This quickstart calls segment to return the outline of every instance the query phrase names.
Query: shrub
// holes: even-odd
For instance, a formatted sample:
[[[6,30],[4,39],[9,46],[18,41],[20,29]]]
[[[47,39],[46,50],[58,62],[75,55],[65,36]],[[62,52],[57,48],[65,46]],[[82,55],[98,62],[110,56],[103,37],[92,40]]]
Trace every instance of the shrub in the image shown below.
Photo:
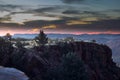
[[[86,71],[85,70],[84,64],[83,63],[79,57],[76,57],[78,56],[74,54],[76,53],[69,53],[63,56],[63,57],[60,65],[50,69],[48,69],[47,75],[45,79],[46,80],[88,80]]]

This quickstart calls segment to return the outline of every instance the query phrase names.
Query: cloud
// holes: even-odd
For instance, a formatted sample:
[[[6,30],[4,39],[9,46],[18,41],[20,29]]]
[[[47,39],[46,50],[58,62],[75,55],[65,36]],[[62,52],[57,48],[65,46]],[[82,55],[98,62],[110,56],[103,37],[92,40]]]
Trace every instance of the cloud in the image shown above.
[[[9,12],[14,10],[12,9],[16,9],[19,8],[20,9],[21,7],[21,10],[23,6],[19,5],[15,5],[5,4],[0,4],[0,11],[9,11]]]
[[[3,28],[6,30],[12,29],[13,30],[18,29],[18,30],[23,28],[18,24],[16,23],[1,23],[0,21],[0,31],[2,27]],[[5,28],[6,26],[7,28],[8,29]],[[24,26],[24,28],[25,28],[25,27]]]
[[[80,14],[79,11],[75,10],[67,10],[61,13],[65,14]]]
[[[75,3],[80,3],[81,1],[85,1],[83,0],[60,0],[63,2],[68,4]]]
[[[15,5],[5,4],[7,5],[0,5],[0,7],[4,7],[13,8],[19,7],[21,6]]]
[[[36,21],[29,21],[24,23],[24,26],[29,26],[29,28],[37,27],[38,28],[48,29],[49,28],[50,29],[54,29],[58,27],[55,25],[59,25],[64,24],[66,23],[62,20],[48,21],[38,20],[34,20]]]
[[[39,12],[46,12],[53,11],[58,9],[60,8],[53,6],[55,7],[49,7],[39,8],[32,11]]]
[[[4,1],[0,1],[0,4],[4,4],[5,2]]]
[[[88,17],[80,19],[83,21],[87,21],[91,22],[95,21],[99,21],[100,19],[96,17]]]
[[[73,25],[69,26],[69,29],[71,27],[72,29],[72,27],[77,29],[76,30],[90,31],[120,31],[120,26],[119,28],[120,22],[119,24],[120,19],[113,19],[109,20],[105,20],[97,21],[92,21],[91,24],[81,25],[75,25],[77,26]]]
[[[119,26],[120,24],[118,19],[120,18],[112,18],[117,15],[105,14],[105,12],[103,11],[96,10],[82,9],[78,9],[78,7],[73,7],[58,5],[60,6],[41,6],[34,8],[26,8],[23,10],[19,10],[23,8],[23,6],[11,5],[2,5],[1,4],[0,9],[2,8],[4,12],[5,9],[5,11],[0,19],[0,28],[6,26],[4,27],[8,27],[12,29],[20,29],[31,30],[31,32],[37,32],[40,28],[43,29],[53,31],[53,30],[60,31],[60,30],[67,31],[102,31],[118,31],[120,30]],[[115,10],[110,10],[108,11],[119,13],[119,9]],[[72,0],[72,2],[70,3],[75,3],[74,0]],[[23,23],[22,24],[22,25],[19,24]]]
[[[2,11],[0,10],[0,15],[1,13],[0,17],[1,17],[3,18],[0,20],[1,23],[1,20],[2,20],[3,23],[3,20],[5,21],[4,22],[9,23],[13,23],[24,24],[24,22],[36,20],[49,20],[47,21],[54,20],[59,20],[60,18],[54,15],[50,15],[46,13],[43,14],[43,12],[50,12],[51,10],[51,12],[58,9],[58,6],[57,8],[54,6],[47,7],[49,6],[45,7],[47,6],[42,6],[42,8],[36,8],[38,9],[34,8],[36,9],[32,8],[29,8],[29,9],[24,6],[10,5],[0,5],[1,9],[0,7],[1,10],[2,8]],[[9,21],[8,19],[7,21],[6,16],[10,17]],[[22,8],[25,7],[25,9],[23,10],[20,9]],[[4,18],[5,18],[4,20],[3,17]]]
[[[110,19],[111,18],[110,15],[105,14],[105,12],[103,11],[96,11],[82,10],[76,10],[70,9],[72,10],[68,9],[70,10],[66,10],[62,12],[64,15],[72,17],[73,15],[75,19],[76,18],[80,18],[78,19],[87,18],[93,18],[91,17],[98,19],[99,20]]]
[[[0,22],[3,23],[4,23],[11,20],[12,19],[8,16],[7,16],[3,18],[0,18]]]
[[[22,24],[23,26],[24,22],[25,22],[38,20],[42,20],[45,21],[43,20],[47,21],[58,20],[61,18],[57,17],[50,17],[42,15],[40,16],[35,15],[31,13],[19,13],[15,14],[12,14],[7,17],[9,18],[8,20],[6,16],[3,18],[1,18],[0,22],[9,23],[15,23]],[[3,22],[3,20],[4,20],[4,21]]]
[[[67,6],[62,6],[58,5],[60,6],[55,5],[51,6],[50,5],[44,6],[38,6],[35,8],[31,8],[27,9],[27,8],[23,10],[19,10],[24,7],[26,6],[9,5],[3,5],[3,7],[7,6],[11,7],[12,11],[8,12],[6,12],[7,16],[9,16],[11,18],[11,22],[9,19],[9,21],[5,21],[5,22],[24,24],[24,22],[39,20],[50,20],[48,21],[53,20],[51,21],[60,20],[69,20],[67,19],[73,20],[80,19],[88,17],[88,18],[91,17],[97,17],[95,18],[99,20],[103,19],[102,20],[106,18],[107,19],[109,19],[109,17],[101,12],[97,11],[93,11],[83,10],[79,11],[81,10],[74,8],[76,7],[72,8],[74,7],[71,8]],[[18,9],[13,11],[12,7],[16,8]],[[3,18],[4,17],[6,16],[4,12]]]
[[[103,11],[83,11],[83,14],[87,14],[90,15],[88,14],[98,17],[104,17],[108,18],[109,17],[105,14],[104,13]]]
[[[40,20],[32,21],[25,22],[24,25],[21,25],[13,23],[0,23],[0,29],[4,27],[8,27],[9,29],[13,29],[13,30],[15,29],[20,30],[18,29],[28,30],[32,32],[37,32],[40,30],[38,29],[43,29],[49,31],[47,32],[51,32],[52,30],[52,32],[56,31],[60,32],[58,31],[67,32],[74,32],[72,31],[78,32],[82,32],[87,31],[96,32],[94,31],[99,32],[103,32],[107,31],[118,32],[120,31],[120,26],[119,28],[120,22],[119,24],[120,20],[120,19],[103,20],[93,21],[95,20],[91,21],[87,21],[67,19],[62,19],[64,20],[47,21]]]
[[[8,17],[8,16],[10,13],[11,12],[3,11],[4,12],[0,11],[0,18],[4,18]]]
[[[43,28],[46,29],[53,29],[57,28],[57,26],[53,24],[50,25],[41,27]]]
[[[65,24],[70,25],[84,25],[91,24],[91,22],[78,20],[73,20],[69,21]]]
[[[38,28],[33,28],[26,31],[34,33],[36,32],[39,32],[41,30]]]
[[[120,9],[112,9],[108,11],[116,12],[120,12]]]
[[[33,20],[35,21],[30,21],[24,22],[24,26],[30,26],[27,28],[31,28],[36,27],[39,28],[37,27],[42,28],[44,26],[52,24],[50,22],[50,21],[37,20]]]

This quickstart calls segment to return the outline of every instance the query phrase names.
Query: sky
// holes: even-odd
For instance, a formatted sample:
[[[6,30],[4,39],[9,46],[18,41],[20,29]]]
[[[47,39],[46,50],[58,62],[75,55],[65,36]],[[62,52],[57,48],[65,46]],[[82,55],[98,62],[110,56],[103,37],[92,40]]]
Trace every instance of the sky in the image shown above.
[[[114,34],[120,34],[120,0],[0,0],[0,35],[5,35],[6,33],[15,34],[24,34],[28,33],[31,34],[38,33],[40,29],[45,31],[47,33],[51,33],[70,34]]]

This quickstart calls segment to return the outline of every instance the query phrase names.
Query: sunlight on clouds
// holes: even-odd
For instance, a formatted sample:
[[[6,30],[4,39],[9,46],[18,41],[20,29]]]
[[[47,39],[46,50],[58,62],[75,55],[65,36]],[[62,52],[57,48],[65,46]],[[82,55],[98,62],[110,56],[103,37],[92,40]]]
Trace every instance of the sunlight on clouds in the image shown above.
[[[40,29],[36,28],[32,29],[32,32],[39,32]]]
[[[39,32],[40,29],[38,28],[34,28],[26,31],[33,33]]]
[[[3,11],[0,11],[0,18],[5,16],[9,14],[10,12],[5,11],[1,12]]]
[[[57,28],[57,26],[53,24],[54,25],[45,26],[41,28],[48,29],[52,29]]]
[[[79,24],[83,25],[87,24],[91,24],[91,22],[84,21],[78,20],[73,20],[69,21],[65,24],[70,25],[78,25]]]
[[[120,17],[120,11],[107,11],[103,13],[107,15],[112,19],[116,19]]]
[[[44,26],[41,28],[33,28],[26,31],[29,33],[37,33],[41,30],[39,29],[53,29],[57,27],[57,26],[53,24],[53,25]]]
[[[16,22],[12,21],[2,21],[2,23],[14,23],[22,25],[24,25],[24,23],[22,22],[18,22],[14,21]]]
[[[84,21],[96,21],[100,20],[96,17],[87,17],[80,20]]]
[[[56,17],[52,17],[42,16],[36,16],[33,14],[26,14],[23,13],[19,14],[11,15],[11,20],[9,21],[4,21],[4,23],[13,23],[24,24],[24,22],[36,20],[43,20],[50,21],[54,20],[58,20],[60,19]]]

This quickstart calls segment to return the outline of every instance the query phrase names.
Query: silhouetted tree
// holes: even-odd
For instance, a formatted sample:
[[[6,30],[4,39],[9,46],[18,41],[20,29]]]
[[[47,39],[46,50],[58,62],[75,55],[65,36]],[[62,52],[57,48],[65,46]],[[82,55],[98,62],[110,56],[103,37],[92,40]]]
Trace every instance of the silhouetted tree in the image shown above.
[[[45,45],[48,41],[47,35],[45,34],[43,30],[40,30],[40,32],[36,38],[35,36],[35,39],[36,43],[40,46],[41,45]]]
[[[5,38],[5,40],[11,41],[12,36],[10,35],[12,34],[8,33],[4,36]]]

